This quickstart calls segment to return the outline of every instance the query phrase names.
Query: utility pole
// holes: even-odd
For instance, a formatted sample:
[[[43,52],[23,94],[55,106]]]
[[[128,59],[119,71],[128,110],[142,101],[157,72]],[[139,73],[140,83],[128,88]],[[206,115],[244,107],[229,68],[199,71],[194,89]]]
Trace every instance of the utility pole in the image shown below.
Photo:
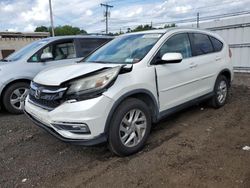
[[[51,27],[52,33],[53,38],[55,36],[54,29],[53,16],[52,9],[52,5],[51,0],[49,0],[50,16]]]
[[[111,5],[101,3],[100,5],[104,7],[105,7],[104,18],[105,16],[106,22],[106,34],[108,34],[108,18],[110,14],[109,13],[109,7],[110,9],[114,7]]]
[[[197,14],[197,28],[199,28],[199,18],[200,20],[199,15],[199,11]]]

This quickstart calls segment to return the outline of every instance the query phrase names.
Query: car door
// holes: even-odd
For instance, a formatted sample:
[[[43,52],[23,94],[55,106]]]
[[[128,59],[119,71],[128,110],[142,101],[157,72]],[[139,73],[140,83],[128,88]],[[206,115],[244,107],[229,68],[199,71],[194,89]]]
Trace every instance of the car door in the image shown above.
[[[184,59],[179,63],[167,64],[159,64],[155,65],[157,77],[158,91],[159,95],[160,111],[162,111],[174,107],[190,100],[197,96],[197,82],[196,84],[197,73],[195,70],[196,67],[192,60],[192,54],[190,41],[187,33],[180,33],[172,36],[165,42],[159,50],[156,56],[154,61],[160,58],[166,53],[170,52],[174,52],[181,53]]]
[[[75,43],[73,39],[66,39],[62,40],[61,40],[54,42],[53,42],[47,45],[33,55],[28,61],[33,68],[33,70],[35,69],[37,73],[46,68],[53,66],[58,66],[60,65],[73,63],[81,59],[82,58],[77,58],[75,47]],[[42,61],[41,57],[43,53],[48,53],[52,54],[52,58],[45,60],[47,61]]]
[[[209,36],[203,33],[189,33],[189,35],[193,52],[193,56],[192,61],[196,66],[197,78],[199,79],[197,83],[199,89],[200,95],[204,95],[212,91],[213,89],[215,80],[217,76],[218,65],[220,65],[219,61],[223,58],[219,54],[215,54],[214,52],[214,48],[210,39]]]
[[[46,61],[45,64],[46,68],[50,66],[56,66],[60,65],[73,63],[80,60],[82,58],[77,57],[75,44],[75,40],[71,39],[67,40],[63,40],[59,42],[56,42],[44,49],[43,52],[51,52],[53,56],[53,59],[49,61]]]

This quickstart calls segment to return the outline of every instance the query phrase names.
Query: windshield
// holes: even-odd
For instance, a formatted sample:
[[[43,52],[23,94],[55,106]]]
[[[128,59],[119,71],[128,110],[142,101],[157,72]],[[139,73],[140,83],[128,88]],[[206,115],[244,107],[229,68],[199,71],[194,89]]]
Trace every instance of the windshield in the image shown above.
[[[30,52],[30,51],[35,49],[40,46],[41,46],[49,41],[47,40],[49,39],[46,39],[42,40],[36,41],[28,45],[13,53],[4,59],[2,60],[5,61],[16,61],[20,59]]]
[[[105,45],[85,59],[83,60],[86,62],[108,63],[127,64],[131,64],[136,63],[143,59],[149,51],[154,45],[157,41],[162,35],[163,34],[154,34],[150,33],[152,34],[139,34],[127,35],[117,38]]]

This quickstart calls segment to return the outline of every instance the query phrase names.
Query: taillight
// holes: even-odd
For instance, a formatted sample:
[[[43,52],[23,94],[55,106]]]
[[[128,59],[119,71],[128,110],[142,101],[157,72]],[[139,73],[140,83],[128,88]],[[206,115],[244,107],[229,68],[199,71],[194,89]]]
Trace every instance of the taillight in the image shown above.
[[[232,53],[230,47],[229,49],[229,57],[231,58],[232,57]]]

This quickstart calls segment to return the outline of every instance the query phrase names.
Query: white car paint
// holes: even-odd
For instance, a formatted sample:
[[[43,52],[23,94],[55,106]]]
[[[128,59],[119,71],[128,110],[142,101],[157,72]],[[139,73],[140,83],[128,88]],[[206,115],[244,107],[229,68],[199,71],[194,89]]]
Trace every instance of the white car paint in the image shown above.
[[[17,54],[23,50],[28,47],[30,49],[25,51],[19,59],[13,60],[7,60],[11,55],[4,60],[0,60],[0,75],[1,79],[0,84],[0,99],[2,99],[4,95],[4,90],[10,86],[19,82],[24,82],[22,81],[28,82],[32,80],[39,72],[48,68],[55,67],[59,67],[62,65],[67,65],[74,64],[84,58],[80,53],[83,48],[79,45],[86,45],[80,40],[87,39],[95,39],[96,41],[100,40],[99,42],[104,39],[104,40],[109,41],[114,38],[106,36],[83,35],[81,36],[75,36],[63,36],[51,37],[39,40],[32,43],[28,45],[16,52]],[[43,62],[34,62],[30,61],[31,57],[35,54],[49,45],[56,43],[64,42],[67,41],[72,41],[74,50],[76,57],[70,57],[70,59],[50,60]],[[101,44],[96,43],[96,44],[93,43],[91,47],[99,47]],[[41,55],[50,56],[52,55],[49,53]],[[88,48],[86,47],[85,51]]]
[[[231,73],[231,82],[233,78],[233,70],[228,53],[229,49],[223,39],[217,35],[207,31],[191,29],[178,29],[161,30],[153,30],[140,33],[164,34],[141,61],[133,65],[132,71],[123,74],[119,74],[113,85],[103,92],[102,95],[96,98],[79,101],[73,100],[66,101],[51,111],[40,107],[30,101],[29,97],[26,98],[25,110],[31,118],[35,118],[38,122],[50,127],[64,138],[80,140],[89,140],[94,139],[105,133],[105,126],[115,104],[124,96],[139,90],[147,91],[153,98],[156,103],[156,111],[160,114],[172,108],[212,92],[214,88],[215,82],[217,77],[221,71],[226,69]],[[151,65],[150,63],[157,52],[166,40],[175,34],[188,32],[196,32],[206,34],[214,37],[223,42],[224,46],[222,51],[214,53],[187,58],[183,59],[181,63]],[[57,86],[74,78],[88,74],[103,68],[119,66],[115,64],[83,63],[81,64],[63,66],[44,71],[37,75],[34,79],[36,83],[49,86]],[[62,132],[52,125],[53,122],[83,122],[87,124],[90,130],[91,134],[73,134],[66,131]],[[139,33],[131,33],[125,35],[133,35]]]

